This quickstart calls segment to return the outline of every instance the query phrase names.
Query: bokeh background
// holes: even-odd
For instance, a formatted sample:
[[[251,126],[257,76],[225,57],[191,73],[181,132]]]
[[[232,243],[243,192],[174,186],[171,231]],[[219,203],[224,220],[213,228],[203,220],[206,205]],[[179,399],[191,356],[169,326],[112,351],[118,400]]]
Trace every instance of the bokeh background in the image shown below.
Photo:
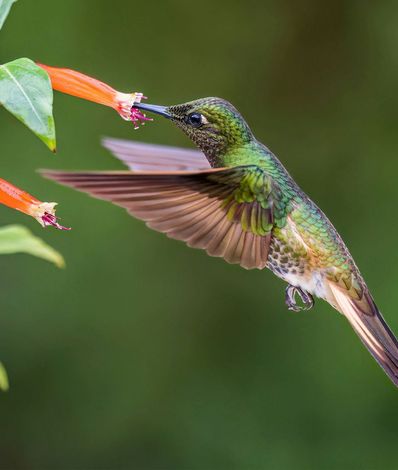
[[[11,391],[0,395],[0,469],[138,469],[142,470],[279,469],[396,469],[398,394],[343,319],[322,301],[311,312],[290,313],[284,305],[284,284],[268,272],[248,272],[153,232],[118,208],[44,180],[34,171],[41,167],[65,169],[122,169],[122,165],[100,146],[101,135],[190,147],[185,135],[160,118],[136,132],[107,108],[56,93],[55,108],[59,153],[54,157],[41,142],[4,110],[0,110],[1,175],[45,200],[57,200],[63,223],[74,226],[70,234],[41,229],[34,220],[0,206],[1,224],[22,223],[60,250],[66,258],[67,269],[61,270],[28,255],[1,256],[0,356],[10,375]],[[0,63],[24,56],[53,65],[68,66],[95,76],[124,91],[141,90],[156,104],[174,104],[205,96],[221,96],[233,102],[244,114],[256,135],[276,153],[300,184],[331,218],[349,246],[390,326],[398,332],[397,174],[398,168],[398,3],[390,0],[384,2],[293,0],[231,2],[227,0],[140,2],[116,0],[18,1],[1,32]]]

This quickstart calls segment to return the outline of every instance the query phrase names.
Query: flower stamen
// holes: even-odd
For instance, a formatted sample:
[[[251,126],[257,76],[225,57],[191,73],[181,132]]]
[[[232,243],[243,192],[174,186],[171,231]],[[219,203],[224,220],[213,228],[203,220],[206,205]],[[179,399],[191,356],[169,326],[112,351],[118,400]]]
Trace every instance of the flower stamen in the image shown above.
[[[60,225],[57,221],[57,217],[55,215],[48,212],[45,212],[41,217],[42,223],[43,221],[44,226],[48,226],[50,225],[55,227],[60,230],[71,230],[71,228]]]
[[[130,119],[134,125],[134,129],[138,129],[140,124],[144,126],[146,121],[151,121],[154,119],[148,117],[137,108],[133,107],[131,108],[130,115]]]

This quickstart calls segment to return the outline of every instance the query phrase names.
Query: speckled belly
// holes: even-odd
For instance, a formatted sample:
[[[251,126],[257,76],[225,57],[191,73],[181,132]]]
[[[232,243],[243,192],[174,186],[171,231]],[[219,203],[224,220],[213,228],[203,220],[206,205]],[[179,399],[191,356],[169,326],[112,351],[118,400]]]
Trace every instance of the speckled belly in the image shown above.
[[[326,297],[325,287],[323,282],[324,276],[323,270],[311,267],[309,260],[308,253],[299,246],[295,246],[295,242],[291,245],[280,239],[274,236],[271,242],[267,266],[274,274],[281,278],[286,282],[294,286],[299,287],[308,292],[322,298]]]
[[[285,241],[279,239],[273,234],[270,245],[267,266],[272,272],[282,278],[289,274],[300,277],[305,275],[306,267],[306,261],[304,257],[299,254],[301,253],[294,252],[293,247],[289,246]]]

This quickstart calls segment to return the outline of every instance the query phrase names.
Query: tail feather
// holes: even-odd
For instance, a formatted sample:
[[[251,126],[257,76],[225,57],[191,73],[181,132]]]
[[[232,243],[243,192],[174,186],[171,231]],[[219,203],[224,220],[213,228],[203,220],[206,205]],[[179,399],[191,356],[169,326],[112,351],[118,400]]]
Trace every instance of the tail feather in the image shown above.
[[[344,314],[363,343],[375,359],[384,370],[394,384],[398,387],[398,342],[379,311],[369,293],[365,292],[361,300],[357,300],[350,297],[347,292],[334,284],[330,284],[331,289],[335,298],[339,310]]]

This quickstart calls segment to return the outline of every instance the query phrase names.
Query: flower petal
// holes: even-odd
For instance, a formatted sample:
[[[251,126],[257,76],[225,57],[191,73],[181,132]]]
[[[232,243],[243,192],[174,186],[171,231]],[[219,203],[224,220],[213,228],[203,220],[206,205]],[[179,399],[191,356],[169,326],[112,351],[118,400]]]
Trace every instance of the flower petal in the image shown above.
[[[70,69],[53,67],[42,64],[37,64],[47,72],[51,80],[53,89],[64,93],[111,107],[116,110],[123,119],[128,121],[132,121],[135,128],[138,128],[138,123],[151,120],[137,109],[133,109],[134,104],[140,102],[143,97],[142,93],[124,93],[120,92],[103,82],[74,70]]]
[[[42,64],[37,64],[49,74],[53,89],[68,94],[114,108],[117,102],[117,96],[118,92],[108,85],[96,79],[76,71],[70,69],[53,67]]]

